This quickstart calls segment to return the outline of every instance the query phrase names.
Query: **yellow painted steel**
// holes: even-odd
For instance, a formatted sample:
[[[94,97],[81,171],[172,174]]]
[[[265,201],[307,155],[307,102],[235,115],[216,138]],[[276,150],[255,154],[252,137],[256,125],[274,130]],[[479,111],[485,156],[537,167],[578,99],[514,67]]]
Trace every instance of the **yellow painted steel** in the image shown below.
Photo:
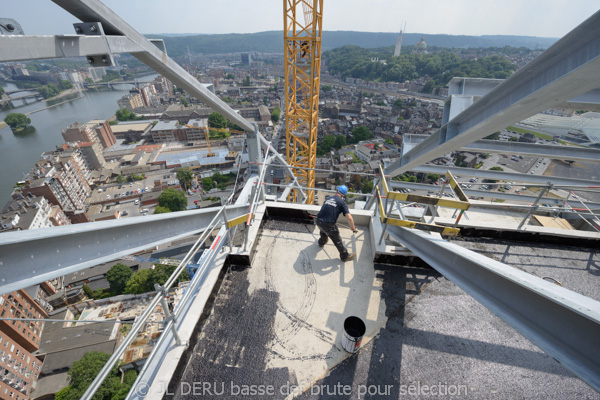
[[[397,226],[413,229],[417,229],[426,231],[439,233],[446,236],[455,236],[460,233],[460,229],[438,225],[404,220],[394,217],[388,217],[380,194],[379,187],[376,187],[375,194],[377,200],[380,217],[382,223]],[[388,199],[393,201],[392,195],[401,193],[392,192],[388,192]],[[382,180],[384,191],[388,188],[385,182],[385,178]],[[423,197],[428,198],[425,196],[416,196],[419,197]]]
[[[470,203],[468,198],[450,171],[446,171],[446,176],[449,180],[449,184],[455,194],[461,201],[469,203],[470,207]],[[465,208],[468,209],[469,207]]]
[[[286,143],[286,158],[301,186],[307,187],[306,193],[307,197],[306,204],[314,204],[315,170],[302,168],[316,168],[317,142],[317,130],[320,76],[323,0],[284,0],[284,35],[285,105]],[[289,200],[300,202],[301,194],[295,190],[290,191]]]
[[[394,201],[394,200],[424,204],[445,207],[463,210],[468,210],[470,207],[470,203],[468,198],[464,193],[455,179],[448,170],[446,175],[449,179],[449,184],[458,198],[460,200],[447,199],[435,197],[411,194],[402,193],[394,191],[390,191],[384,173],[382,166],[380,164],[380,171],[381,179],[384,195],[390,200]]]
[[[227,221],[227,228],[229,229],[240,224],[245,223],[248,219],[249,213],[248,213],[241,216],[235,218],[231,220]]]

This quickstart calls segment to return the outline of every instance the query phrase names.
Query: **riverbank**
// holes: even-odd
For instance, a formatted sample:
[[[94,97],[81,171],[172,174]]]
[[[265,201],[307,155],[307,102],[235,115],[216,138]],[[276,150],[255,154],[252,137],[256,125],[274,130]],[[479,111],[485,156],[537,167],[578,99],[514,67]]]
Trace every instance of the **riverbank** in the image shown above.
[[[24,115],[28,116],[32,114],[46,110],[63,104],[68,103],[81,98],[85,96],[82,93],[82,95],[60,102],[53,104],[49,106],[34,110],[30,112],[24,113]],[[4,121],[0,121],[0,131],[8,126]],[[67,95],[63,96],[59,95],[53,97],[44,101],[45,102],[49,102],[47,101],[58,99]],[[76,88],[73,92],[69,93],[68,94],[68,95],[72,95],[79,92]]]
[[[67,89],[52,97],[47,99],[42,100],[42,102],[48,103],[49,102],[66,97],[85,90],[85,89],[71,88],[72,89]]]

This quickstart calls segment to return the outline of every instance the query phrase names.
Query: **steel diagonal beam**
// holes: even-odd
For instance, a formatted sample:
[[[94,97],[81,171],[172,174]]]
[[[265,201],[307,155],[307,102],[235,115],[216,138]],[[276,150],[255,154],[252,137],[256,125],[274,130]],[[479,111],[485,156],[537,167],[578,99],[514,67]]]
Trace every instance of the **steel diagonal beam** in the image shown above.
[[[479,140],[463,147],[464,150],[482,152],[516,154],[535,157],[542,157],[563,160],[600,161],[600,150],[591,148],[585,148],[573,146],[543,145],[528,143],[512,142],[508,141],[484,140]]]
[[[544,52],[447,123],[440,129],[388,167],[385,174],[395,176],[462,147],[524,119],[596,88],[600,79],[600,10],[582,23]]]
[[[207,89],[203,85],[152,43],[128,24],[109,8],[97,0],[51,0],[83,22],[101,22],[105,33],[109,35],[124,36],[137,45],[138,49],[129,53],[168,79],[218,112],[248,132],[253,132],[254,128],[252,124],[233,110],[228,105]]]
[[[387,231],[397,240],[519,332],[572,371],[596,390],[600,390],[600,302],[584,296],[454,244],[419,231],[390,226]]]
[[[0,237],[0,294],[6,293],[46,281],[128,255],[157,245],[166,243],[202,232],[206,226],[219,211],[219,209],[205,209],[109,221],[103,221],[42,229],[2,233]],[[246,213],[247,205],[227,206],[228,217],[233,219]]]

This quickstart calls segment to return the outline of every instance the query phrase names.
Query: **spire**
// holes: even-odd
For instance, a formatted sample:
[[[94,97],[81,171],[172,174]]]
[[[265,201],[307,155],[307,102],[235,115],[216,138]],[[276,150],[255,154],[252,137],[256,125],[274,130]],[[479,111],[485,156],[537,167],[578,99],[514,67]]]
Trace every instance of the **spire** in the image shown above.
[[[401,29],[396,43],[394,53],[394,57],[395,57],[399,56],[401,52],[402,42],[402,34],[406,27],[406,23],[404,23],[404,25]]]

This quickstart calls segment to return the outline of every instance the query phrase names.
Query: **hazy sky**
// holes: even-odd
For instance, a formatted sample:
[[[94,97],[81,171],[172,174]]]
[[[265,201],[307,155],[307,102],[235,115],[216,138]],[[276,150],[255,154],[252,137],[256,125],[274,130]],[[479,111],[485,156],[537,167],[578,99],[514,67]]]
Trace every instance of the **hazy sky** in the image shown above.
[[[402,21],[407,21],[407,32],[477,35],[490,35],[495,34],[561,37],[571,30],[598,10],[598,3],[594,0],[324,0],[324,30],[349,30],[375,32],[398,32]],[[282,30],[283,0],[105,0],[104,2],[141,33],[239,33]],[[27,34],[74,34],[72,24],[77,20],[49,0],[1,0],[0,17],[16,18]]]

